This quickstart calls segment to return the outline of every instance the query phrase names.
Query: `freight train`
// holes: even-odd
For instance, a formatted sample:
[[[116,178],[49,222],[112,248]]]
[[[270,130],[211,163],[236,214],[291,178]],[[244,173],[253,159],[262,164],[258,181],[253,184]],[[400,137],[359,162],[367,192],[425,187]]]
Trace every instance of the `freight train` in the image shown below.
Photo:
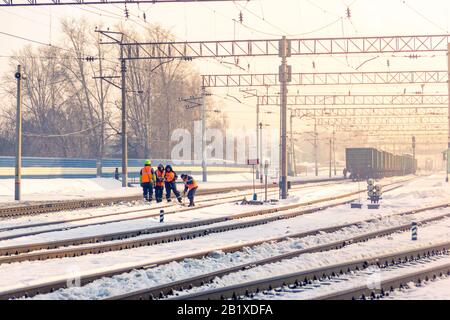
[[[407,175],[415,173],[417,166],[417,161],[409,154],[397,155],[387,152],[378,150],[374,148],[346,148],[346,169],[350,174],[350,178],[354,180],[365,179],[378,179],[386,177]]]

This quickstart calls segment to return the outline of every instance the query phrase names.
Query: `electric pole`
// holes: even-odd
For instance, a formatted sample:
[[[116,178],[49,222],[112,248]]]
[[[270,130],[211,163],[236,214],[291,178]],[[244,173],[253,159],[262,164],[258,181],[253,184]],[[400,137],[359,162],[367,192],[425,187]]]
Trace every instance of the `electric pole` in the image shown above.
[[[315,175],[317,178],[318,174],[318,136],[317,127],[316,123],[317,121],[315,118],[314,131],[314,152],[315,170]]]
[[[120,44],[120,50],[121,72],[121,94],[122,112],[121,116],[122,126],[121,136],[122,140],[122,187],[128,187],[128,154],[127,131],[127,123],[126,94],[126,61],[124,57],[124,49],[122,44]]]
[[[333,154],[334,170],[334,176],[338,175],[337,174],[336,167],[336,141],[335,132],[333,129]]]
[[[201,89],[201,94],[198,96],[192,96],[185,98],[178,98],[178,100],[187,103],[185,107],[186,109],[190,109],[198,107],[202,108],[201,109],[201,139],[201,147],[202,169],[202,181],[207,183],[207,177],[206,142],[206,118],[205,101],[205,97],[212,95],[205,92],[207,91],[203,85]]]
[[[329,142],[329,176],[331,179],[332,173],[332,140],[330,137]]]
[[[21,199],[21,175],[22,153],[22,123],[21,88],[22,74],[21,65],[17,65],[17,72],[15,73],[15,77],[17,80],[17,99],[16,122],[16,147],[15,180],[15,200],[20,201]]]
[[[260,179],[260,171],[262,160],[260,157],[260,148],[261,150],[260,141],[259,129],[260,123],[259,118],[260,108],[259,101],[259,97],[257,97],[256,114],[256,134],[257,144],[256,148],[257,148],[256,157],[258,158],[259,156],[259,165],[257,165],[256,170],[256,178],[257,180]],[[262,180],[262,175],[261,178]]]
[[[262,148],[262,129],[263,125],[262,122],[259,122],[259,140],[260,146],[259,150],[260,168],[260,182],[263,183],[263,179],[262,166],[262,153],[263,155]]]
[[[103,76],[102,53],[100,43],[100,34],[98,34],[98,48],[100,80],[99,86],[100,92],[100,100],[99,98],[101,113],[101,137],[99,154],[98,158],[97,171],[97,176],[100,177],[102,176],[102,162],[104,154],[105,144],[105,116],[104,101],[103,84],[103,80],[101,79]]]
[[[202,180],[203,182],[207,182],[207,174],[206,155],[206,119],[205,104],[205,100],[206,92],[205,87],[202,87],[201,94],[201,99],[202,129]]]
[[[416,158],[415,154],[416,144],[416,140],[415,136],[412,136],[412,143],[413,159],[413,172],[415,175],[416,169],[416,161],[415,163]]]
[[[448,63],[448,112],[448,141],[446,153],[447,154],[446,171],[446,182],[449,182],[449,165],[450,145],[450,43],[448,43],[447,51]]]

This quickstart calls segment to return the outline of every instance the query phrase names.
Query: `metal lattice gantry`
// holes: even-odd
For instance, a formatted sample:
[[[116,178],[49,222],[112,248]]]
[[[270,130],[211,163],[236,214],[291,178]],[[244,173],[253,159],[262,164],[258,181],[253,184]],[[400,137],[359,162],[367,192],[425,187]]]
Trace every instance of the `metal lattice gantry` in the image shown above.
[[[163,3],[175,3],[198,2],[220,2],[243,1],[250,1],[248,0],[4,0],[0,3],[0,7],[6,7],[29,6],[44,6],[67,5],[88,5],[111,4],[119,4],[124,3],[131,4],[148,3],[152,4]]]
[[[403,95],[345,95],[287,95],[287,104],[291,106],[315,106],[319,105],[323,106],[348,105],[391,105],[406,105],[410,106],[415,105],[448,105],[448,95],[427,95],[417,94],[413,95],[409,94]],[[259,96],[258,100],[259,105],[280,105],[280,95],[269,95],[267,96]]]
[[[337,118],[320,118],[316,119],[316,124],[320,126],[329,126],[368,125],[366,126],[375,125],[393,125],[426,124],[433,124],[446,125],[448,120],[447,116],[406,117],[387,117],[383,116],[379,117],[369,116],[371,117],[359,117]]]
[[[448,79],[448,75],[447,71],[390,71],[388,72],[339,72],[317,73],[291,73],[291,80],[287,85],[294,86],[299,86],[314,85],[318,86],[329,85],[361,85],[384,84],[413,84],[417,83],[426,84],[438,84],[447,83]],[[260,74],[228,74],[202,75],[202,87],[256,87],[279,86],[279,73],[262,73]]]
[[[379,124],[373,125],[369,124],[355,125],[336,125],[332,127],[334,131],[340,131],[344,132],[349,131],[357,131],[366,132],[370,131],[377,132],[387,131],[392,132],[438,132],[446,132],[448,128],[447,123],[443,124],[395,124],[397,125],[389,124]]]
[[[334,55],[374,53],[407,53],[448,51],[447,47],[450,40],[450,35],[444,34],[437,35],[386,36],[362,37],[334,38],[318,38],[286,39],[289,49],[289,56],[316,55]],[[279,56],[279,39],[263,39],[259,40],[243,40],[209,41],[167,42],[131,42],[123,43],[123,46],[141,48],[146,50],[138,50],[139,54],[128,57],[127,59],[164,59],[169,58],[180,59],[236,57],[243,56]]]
[[[294,108],[290,109],[294,117],[302,118],[304,117],[317,118],[330,117],[328,118],[345,117],[369,117],[376,116],[393,117],[416,116],[447,116],[448,111],[447,107],[426,107],[422,106],[418,107],[381,107],[377,106],[375,107],[328,107],[320,108],[316,107],[312,108]]]
[[[306,99],[287,97],[287,84],[292,80],[290,76],[292,69],[287,63],[287,58],[292,56],[315,55],[379,54],[390,53],[408,53],[412,56],[419,52],[446,52],[450,51],[449,41],[450,35],[446,34],[438,34],[434,35],[382,36],[338,38],[318,38],[288,39],[284,37],[280,39],[236,40],[218,41],[153,42],[134,42],[120,41],[120,47],[129,53],[126,57],[122,57],[122,61],[153,59],[157,60],[170,59],[176,59],[191,60],[197,58],[221,58],[247,56],[246,57],[270,56],[282,58],[279,70],[280,96],[274,97],[276,104],[280,106],[280,130],[281,134],[280,141],[281,151],[280,155],[281,163],[280,182],[281,196],[284,200],[287,196],[287,105],[310,105],[311,96]],[[424,105],[425,95],[419,98],[411,97],[385,96],[378,104],[388,103],[393,106],[393,101],[401,100],[405,103]],[[362,97],[349,96],[352,98],[340,97],[340,104],[352,104],[361,103],[373,105],[380,97],[374,98]],[[434,95],[430,100],[430,104],[440,105],[449,100],[447,96],[440,98]],[[312,99],[315,104],[322,104],[336,102],[337,96],[330,99],[320,98]],[[272,101],[266,96],[266,105]]]

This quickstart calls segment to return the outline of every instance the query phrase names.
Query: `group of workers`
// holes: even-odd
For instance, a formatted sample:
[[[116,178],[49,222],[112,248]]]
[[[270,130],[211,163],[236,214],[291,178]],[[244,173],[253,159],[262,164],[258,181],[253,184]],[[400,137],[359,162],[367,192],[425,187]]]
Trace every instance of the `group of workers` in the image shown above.
[[[157,204],[163,201],[164,188],[166,192],[166,198],[168,202],[171,202],[171,194],[172,192],[180,204],[182,203],[182,196],[177,189],[176,182],[178,178],[171,165],[167,165],[159,164],[156,170],[153,169],[150,160],[145,160],[145,164],[140,173],[140,183],[143,190],[143,195],[146,200],[150,202],[153,200],[153,187]],[[183,196],[187,196],[189,200],[189,207],[195,207],[194,198],[198,185],[194,178],[186,174],[181,174],[181,178],[184,184]]]

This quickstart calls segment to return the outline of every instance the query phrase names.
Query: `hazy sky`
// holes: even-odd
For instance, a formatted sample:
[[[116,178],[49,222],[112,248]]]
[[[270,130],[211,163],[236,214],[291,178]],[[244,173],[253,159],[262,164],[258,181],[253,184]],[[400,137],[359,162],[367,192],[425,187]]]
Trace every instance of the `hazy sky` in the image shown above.
[[[124,4],[106,5],[63,6],[0,8],[0,31],[14,34],[46,43],[57,43],[59,36],[59,18],[67,16],[84,17],[111,27],[121,20],[139,30],[146,23],[142,18],[145,11],[147,22],[158,23],[170,29],[180,41],[189,40],[226,40],[237,39],[278,38],[283,35],[300,38],[384,35],[444,34],[448,33],[450,21],[450,1],[446,0],[300,0],[250,0],[252,1],[166,4],[127,4],[131,19],[124,20]],[[365,64],[360,70],[369,71],[445,69],[448,65],[444,52],[435,55],[429,54],[414,60],[405,57],[381,56]],[[294,72],[303,72],[352,71],[363,62],[378,55],[351,55],[338,57],[296,57],[289,60]],[[223,101],[231,119],[235,126],[253,126],[255,100],[250,99],[244,100],[238,90],[226,89],[214,89],[217,101]],[[387,93],[392,92],[403,92],[404,87],[380,86],[372,87],[362,86],[317,88],[305,87],[295,89],[291,87],[290,92],[305,94],[320,92],[332,93],[339,92]],[[278,72],[279,59],[275,58],[242,58],[239,62],[240,66],[250,72]],[[0,73],[4,73],[7,56],[28,42],[0,34]],[[235,67],[224,67],[215,59],[199,60],[193,62],[201,73],[239,73],[243,71]],[[446,93],[446,86],[426,86],[425,91],[429,93]],[[263,115],[263,120],[278,127],[278,117],[273,115]],[[228,94],[237,97],[246,104],[232,102],[233,98],[223,99]],[[238,17],[242,11],[245,26],[235,22]],[[351,18],[346,17],[346,8],[350,8]],[[409,86],[408,91],[417,91],[420,89]],[[225,60],[232,63],[233,58]],[[300,121],[295,122],[299,127]]]

